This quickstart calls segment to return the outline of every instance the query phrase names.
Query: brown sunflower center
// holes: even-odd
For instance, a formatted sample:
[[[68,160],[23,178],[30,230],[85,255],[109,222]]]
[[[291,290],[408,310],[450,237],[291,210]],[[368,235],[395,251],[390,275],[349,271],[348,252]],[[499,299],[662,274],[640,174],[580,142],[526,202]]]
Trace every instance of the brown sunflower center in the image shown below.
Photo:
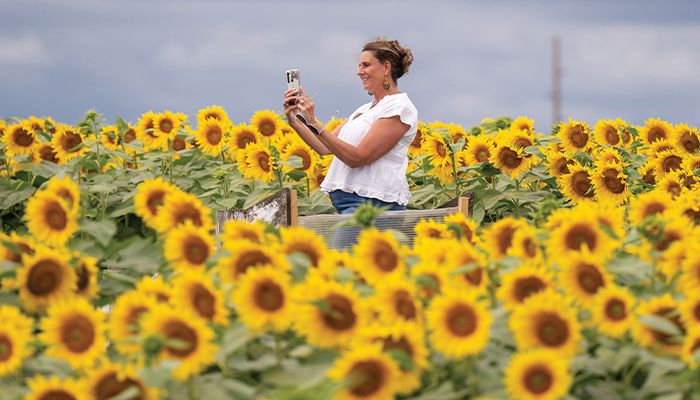
[[[604,311],[607,318],[614,321],[620,321],[625,319],[627,315],[627,311],[625,302],[620,299],[616,298],[611,298],[606,302]]]
[[[423,135],[421,130],[419,129],[418,129],[414,138],[410,145],[410,147],[415,148],[419,148],[421,147],[422,139]]]
[[[82,263],[76,268],[77,282],[77,290],[79,293],[84,291],[88,287],[89,281],[90,276],[87,267]]]
[[[700,224],[700,210],[695,210],[691,208],[687,208],[683,213],[686,217],[692,221],[695,226],[696,224],[696,226]]]
[[[126,325],[128,326],[128,330],[130,334],[134,335],[138,333],[138,321],[140,317],[149,309],[144,306],[135,306],[129,310],[125,319]]]
[[[656,180],[656,179],[653,168],[649,168],[644,174],[642,178],[642,181],[648,184],[653,185],[655,184]]]
[[[297,242],[289,243],[287,251],[289,255],[290,254],[296,252],[302,253],[307,256],[310,262],[312,267],[317,267],[319,263],[321,257],[318,251],[308,243]]]
[[[551,347],[558,347],[566,342],[570,335],[568,324],[556,313],[544,312],[537,316],[535,323],[535,329],[538,340],[545,345]]]
[[[373,260],[376,266],[382,271],[387,273],[392,271],[397,268],[398,264],[398,257],[392,247],[388,243],[384,242],[376,242],[373,254]]]
[[[221,141],[223,137],[223,133],[220,127],[218,126],[212,126],[207,129],[206,135],[206,139],[209,144],[213,146],[214,146],[218,145]]]
[[[567,231],[565,235],[565,246],[570,250],[580,251],[584,243],[590,251],[595,251],[598,237],[588,224],[576,224]]]
[[[560,175],[565,174],[569,174],[570,172],[568,166],[571,165],[575,164],[573,160],[571,160],[565,157],[561,157],[555,161],[554,168]]]
[[[397,340],[392,337],[387,337],[383,339],[382,348],[383,351],[398,350],[403,351],[407,355],[412,358],[413,356],[413,349],[409,341],[403,336],[402,336]]]
[[[41,400],[76,400],[76,397],[72,394],[64,390],[60,389],[51,389],[43,393]]]
[[[608,126],[605,130],[604,136],[607,143],[608,144],[613,146],[618,144],[620,140],[619,136],[617,132],[617,129],[611,126]]]
[[[646,218],[652,215],[658,214],[663,212],[664,210],[665,212],[666,207],[663,203],[657,202],[650,202],[644,206],[643,213],[643,217]]]
[[[432,273],[424,273],[423,275],[431,280],[435,284],[427,285],[422,285],[421,287],[423,291],[424,297],[431,298],[435,295],[440,292],[441,281],[437,275]]]
[[[178,151],[180,151],[186,149],[186,141],[182,138],[178,136],[176,136],[173,140],[173,150]]]
[[[538,277],[534,276],[530,276],[521,278],[515,281],[513,289],[514,295],[518,302],[520,303],[530,296],[545,289],[547,285]]]
[[[256,158],[259,168],[266,172],[272,171],[271,170],[270,158],[268,154],[264,152],[259,152]]]
[[[451,334],[461,337],[466,337],[472,334],[476,330],[478,321],[476,314],[472,307],[466,304],[455,304],[446,312],[446,325]]]
[[[605,282],[601,273],[596,266],[586,263],[582,263],[577,266],[576,280],[579,286],[582,290],[591,295],[595,294],[600,288],[605,286]]]
[[[394,292],[394,305],[396,313],[408,320],[413,320],[416,316],[416,310],[412,296],[408,292],[404,290],[398,290]]]
[[[184,257],[188,263],[196,265],[202,265],[206,261],[209,256],[209,248],[203,238],[197,235],[189,235],[185,240],[183,244],[184,250]]]
[[[119,395],[128,389],[135,388],[138,390],[138,396],[132,396],[128,398],[138,400],[145,399],[145,388],[142,382],[133,379],[128,377],[124,379],[119,379],[116,372],[110,372],[105,375],[95,384],[93,393],[97,400],[107,400]]]
[[[163,132],[167,134],[169,134],[173,129],[174,125],[172,120],[166,118],[159,121],[159,129]]]
[[[675,155],[669,155],[663,159],[662,164],[664,171],[667,172],[678,169],[680,168],[683,160],[681,156]]]
[[[680,141],[685,150],[691,153],[693,153],[700,148],[700,141],[697,135],[695,135],[690,132],[686,131],[680,136]]]
[[[350,329],[355,326],[357,317],[353,309],[351,301],[345,297],[336,294],[332,294],[324,298],[330,312],[323,312],[323,320],[326,325],[333,330],[342,331]]]
[[[255,288],[253,296],[255,304],[264,311],[273,312],[278,310],[283,307],[285,300],[284,294],[282,288],[275,282],[271,280],[265,280],[265,281],[258,283]]]
[[[488,161],[490,157],[490,153],[488,149],[484,146],[479,148],[475,150],[475,158],[477,162],[484,162]]]
[[[528,368],[523,375],[523,382],[525,387],[529,393],[533,393],[539,395],[548,391],[553,384],[553,377],[551,372],[545,365],[541,365],[533,365]]]
[[[23,128],[19,128],[14,131],[12,136],[14,144],[21,147],[30,147],[34,142],[34,138],[28,131]]]
[[[515,232],[516,232],[516,228],[511,226],[505,226],[496,234],[498,249],[501,254],[506,254],[507,250],[511,247],[512,243],[512,239]]]
[[[245,149],[246,146],[250,143],[256,143],[256,138],[254,134],[254,133],[247,131],[243,131],[238,133],[236,137],[236,146],[240,149]]]
[[[66,131],[62,137],[61,144],[63,150],[67,152],[77,151],[80,149],[71,150],[82,143],[82,139],[80,135],[74,132],[70,131]]]
[[[677,312],[676,308],[672,307],[663,307],[652,314],[666,319],[677,327],[684,336],[686,331]],[[668,345],[676,345],[678,344],[673,336],[665,332],[660,331],[650,328],[653,336],[658,341]]]
[[[163,190],[154,190],[149,193],[147,197],[146,204],[149,211],[153,216],[157,215],[158,207],[164,203],[164,199],[166,192]]]
[[[588,142],[589,136],[586,132],[583,126],[579,125],[576,125],[569,130],[568,134],[568,138],[570,142],[574,147],[579,148],[584,148]]]
[[[619,176],[619,171],[613,168],[609,168],[602,173],[604,185],[607,189],[607,190],[615,194],[621,194],[625,189],[625,185],[623,180]]]
[[[210,112],[204,114],[203,119],[205,121],[210,118],[219,121],[221,120],[221,116],[216,112]]]
[[[483,273],[481,268],[477,266],[469,271],[464,273],[463,276],[465,280],[474,286],[479,286],[481,283],[483,279]]]
[[[45,221],[49,228],[55,231],[60,231],[66,228],[68,221],[68,216],[66,211],[62,205],[56,200],[52,200],[46,204],[44,211],[44,215]]]
[[[308,170],[311,165],[311,158],[308,152],[304,150],[300,149],[296,149],[292,154],[297,156],[301,158],[302,159],[302,163],[301,167],[297,168],[299,170]]]
[[[259,126],[259,130],[262,135],[267,137],[271,136],[275,133],[276,129],[276,125],[273,120],[265,119],[260,122]]]
[[[176,226],[181,224],[188,220],[192,222],[195,226],[202,226],[202,216],[199,210],[192,204],[189,203],[179,204],[179,208],[175,212],[174,218]]]
[[[73,353],[81,353],[89,349],[94,343],[96,334],[94,325],[90,319],[83,315],[77,314],[67,319],[62,325],[60,333],[61,333],[61,343]]]
[[[206,319],[211,319],[214,317],[216,310],[216,300],[214,296],[207,288],[200,284],[195,284],[191,289],[191,303],[198,314]]]
[[[523,137],[519,137],[514,140],[514,144],[521,148],[525,148],[533,145],[532,141],[527,138]]]
[[[129,128],[129,130],[125,133],[124,138],[124,143],[127,144],[131,142],[137,138],[137,136],[135,131],[133,128]]]
[[[76,200],[73,196],[71,192],[67,189],[63,187],[61,187],[56,190],[56,194],[60,197],[67,201],[68,205],[72,207]]]
[[[175,357],[184,358],[196,350],[198,345],[196,332],[182,321],[176,320],[170,320],[164,325],[163,330],[164,335],[169,339],[174,339],[180,342],[177,346],[169,346],[166,344],[165,348],[168,353]]]
[[[49,162],[58,163],[59,159],[58,160],[57,154],[51,146],[52,145],[45,145],[41,147],[39,151],[39,155],[40,159]]]
[[[376,361],[369,360],[367,361],[359,361],[351,369],[350,374],[353,382],[349,389],[350,393],[357,398],[363,398],[371,396],[381,389],[384,384],[385,378],[385,372],[383,367]]]
[[[5,333],[0,333],[0,363],[7,361],[13,354],[13,343]]]
[[[507,168],[514,169],[518,167],[522,164],[523,160],[522,158],[518,156],[518,153],[511,149],[506,147],[502,147],[498,153],[498,158],[501,164]]]
[[[593,197],[594,195],[592,188],[590,177],[587,171],[577,171],[572,175],[571,179],[572,187],[574,191],[578,196],[585,197]]]
[[[677,232],[672,231],[668,230],[664,232],[664,236],[656,243],[656,249],[660,251],[666,251],[671,244],[681,239],[681,235]]]
[[[663,139],[665,139],[667,135],[664,129],[657,127],[654,127],[650,128],[647,134],[647,138],[650,143]]]
[[[254,249],[246,252],[239,256],[236,263],[234,267],[236,276],[243,274],[250,268],[256,265],[265,264],[271,264],[272,260],[265,254],[260,250]]]
[[[56,290],[61,284],[64,278],[62,274],[61,266],[56,261],[48,259],[40,261],[32,267],[27,280],[27,287],[32,294],[36,296],[47,296]]]
[[[440,158],[444,158],[447,154],[447,151],[445,147],[446,146],[439,142],[436,142],[436,144],[435,149]]]
[[[537,245],[533,239],[529,237],[526,237],[522,243],[522,248],[526,256],[530,258],[534,258],[537,254]]]

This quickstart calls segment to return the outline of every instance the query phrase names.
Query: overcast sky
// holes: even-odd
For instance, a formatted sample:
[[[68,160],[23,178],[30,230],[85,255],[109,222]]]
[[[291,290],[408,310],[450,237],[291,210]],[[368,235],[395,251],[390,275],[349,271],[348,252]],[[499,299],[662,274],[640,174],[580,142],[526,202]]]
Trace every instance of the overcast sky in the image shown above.
[[[470,126],[487,117],[527,115],[535,120],[538,131],[548,131],[551,123],[551,44],[553,35],[560,36],[562,47],[563,116],[595,123],[598,119],[620,117],[638,125],[651,117],[700,126],[700,2],[694,1],[330,1],[280,1],[12,0],[0,0],[0,117],[51,116],[58,121],[74,123],[93,106],[111,122],[117,114],[133,122],[145,111],[174,110],[194,116],[198,109],[214,104],[223,106],[235,122],[248,121],[256,110],[269,108],[278,111],[285,85],[284,71],[292,66],[301,69],[302,84],[317,99],[317,116],[324,121],[337,113],[342,118],[369,99],[354,71],[363,42],[380,35],[395,38],[413,50],[415,60],[408,75],[399,81],[399,89],[408,93],[418,109],[421,121],[441,120]]]

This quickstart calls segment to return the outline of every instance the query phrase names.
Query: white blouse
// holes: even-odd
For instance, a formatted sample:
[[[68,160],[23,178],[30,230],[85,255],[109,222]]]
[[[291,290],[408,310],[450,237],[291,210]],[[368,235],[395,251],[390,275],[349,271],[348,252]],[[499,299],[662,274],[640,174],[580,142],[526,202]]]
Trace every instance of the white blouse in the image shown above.
[[[357,146],[365,136],[371,127],[378,119],[398,116],[403,123],[410,126],[407,131],[393,148],[383,156],[375,161],[362,167],[354,168],[349,167],[337,157],[332,160],[327,174],[321,185],[321,189],[325,192],[340,190],[366,197],[374,198],[387,202],[395,202],[402,205],[407,205],[410,197],[408,183],[405,175],[408,164],[407,150],[413,140],[417,130],[418,117],[416,108],[405,93],[399,93],[392,95],[386,95],[372,108],[370,102],[359,107],[350,117],[339,133],[338,138],[350,144]]]

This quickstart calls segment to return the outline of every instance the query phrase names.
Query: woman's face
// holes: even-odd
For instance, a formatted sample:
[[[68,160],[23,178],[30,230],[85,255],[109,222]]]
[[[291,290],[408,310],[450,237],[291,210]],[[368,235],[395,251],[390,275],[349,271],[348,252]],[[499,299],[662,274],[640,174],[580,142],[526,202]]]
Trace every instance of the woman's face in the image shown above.
[[[376,93],[382,88],[384,79],[389,69],[389,63],[382,64],[374,55],[371,51],[363,51],[360,56],[358,65],[357,74],[362,81],[364,90],[369,92]]]

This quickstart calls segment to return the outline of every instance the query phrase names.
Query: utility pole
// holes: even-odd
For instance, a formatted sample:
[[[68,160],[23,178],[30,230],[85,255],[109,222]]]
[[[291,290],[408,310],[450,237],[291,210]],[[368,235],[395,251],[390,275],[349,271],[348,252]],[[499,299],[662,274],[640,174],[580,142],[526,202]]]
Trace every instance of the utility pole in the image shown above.
[[[552,121],[554,125],[560,122],[562,118],[561,115],[561,46],[559,37],[556,34],[552,39]]]

